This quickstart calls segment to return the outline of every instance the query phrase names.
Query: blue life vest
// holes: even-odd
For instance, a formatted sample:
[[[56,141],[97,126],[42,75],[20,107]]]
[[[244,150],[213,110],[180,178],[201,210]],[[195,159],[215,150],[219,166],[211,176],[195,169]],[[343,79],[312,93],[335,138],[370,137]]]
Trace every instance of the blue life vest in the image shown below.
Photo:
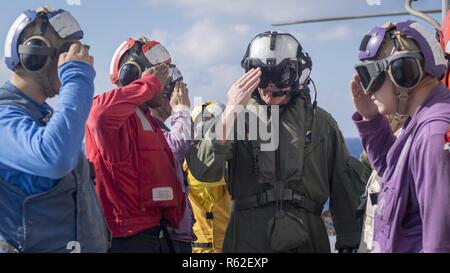
[[[0,242],[6,243],[20,252],[80,252],[84,253],[107,252],[110,246],[111,237],[103,215],[101,206],[96,195],[93,182],[89,174],[89,166],[84,154],[80,152],[80,156],[76,167],[59,181],[57,185],[51,190],[29,196],[24,193],[18,188],[0,179]],[[32,102],[25,96],[0,89],[0,105],[9,105],[19,107],[37,123],[41,126],[45,126],[50,116]]]

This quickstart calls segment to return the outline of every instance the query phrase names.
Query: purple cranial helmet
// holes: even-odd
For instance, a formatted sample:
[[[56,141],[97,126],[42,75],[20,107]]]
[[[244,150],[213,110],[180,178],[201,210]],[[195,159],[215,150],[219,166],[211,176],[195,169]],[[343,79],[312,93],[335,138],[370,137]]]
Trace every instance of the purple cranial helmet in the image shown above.
[[[433,34],[422,26],[414,21],[409,20],[397,23],[392,27],[410,39],[414,40],[417,44],[424,58],[424,72],[440,80],[444,74],[446,69],[444,56],[441,50],[440,45]],[[364,37],[359,48],[359,58],[361,61],[372,60],[376,57],[387,32],[391,30],[381,27],[375,27],[368,32]]]

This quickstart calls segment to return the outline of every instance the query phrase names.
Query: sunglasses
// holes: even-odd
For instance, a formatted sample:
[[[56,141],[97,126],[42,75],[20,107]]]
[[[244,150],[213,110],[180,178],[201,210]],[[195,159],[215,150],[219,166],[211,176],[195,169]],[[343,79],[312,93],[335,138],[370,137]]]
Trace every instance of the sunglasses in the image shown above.
[[[72,44],[79,43],[79,42],[67,42],[69,43],[64,43],[59,49],[58,55],[64,53],[64,52],[68,52]],[[85,44],[81,44],[81,42],[80,45],[84,46],[88,51],[90,48],[90,46]]]
[[[176,84],[176,82],[181,81],[183,81],[183,77],[179,69],[173,64],[169,64],[169,78],[163,90],[163,95],[167,97],[170,100]]]

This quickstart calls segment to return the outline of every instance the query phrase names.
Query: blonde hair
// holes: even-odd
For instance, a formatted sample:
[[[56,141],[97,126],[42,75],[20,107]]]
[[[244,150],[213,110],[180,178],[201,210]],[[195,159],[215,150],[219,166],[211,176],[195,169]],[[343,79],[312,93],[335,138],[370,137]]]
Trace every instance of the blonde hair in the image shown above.
[[[398,51],[395,47],[393,40],[387,35],[385,35],[384,39],[380,47],[380,49],[375,59],[382,59],[392,55],[395,55],[402,51],[420,51],[419,47],[415,41],[411,39],[406,37],[406,35],[400,33],[399,31],[395,30],[394,33],[400,45],[400,49]],[[394,24],[390,22],[386,22],[382,27],[388,29],[394,26]]]

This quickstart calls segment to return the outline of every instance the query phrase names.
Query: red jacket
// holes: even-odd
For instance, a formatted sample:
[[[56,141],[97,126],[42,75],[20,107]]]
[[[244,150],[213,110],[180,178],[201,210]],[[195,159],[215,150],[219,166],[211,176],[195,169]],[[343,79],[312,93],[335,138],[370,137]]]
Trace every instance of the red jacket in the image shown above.
[[[162,217],[169,220],[171,227],[177,227],[183,212],[184,199],[180,184],[177,180],[174,159],[171,151],[160,128],[151,116],[150,111],[143,113],[138,106],[153,98],[161,90],[160,81],[150,74],[124,87],[118,88],[95,97],[86,128],[86,150],[88,159],[94,164],[96,175],[96,190],[103,207],[106,219],[114,237],[122,237],[132,235],[144,230],[158,226]]]

